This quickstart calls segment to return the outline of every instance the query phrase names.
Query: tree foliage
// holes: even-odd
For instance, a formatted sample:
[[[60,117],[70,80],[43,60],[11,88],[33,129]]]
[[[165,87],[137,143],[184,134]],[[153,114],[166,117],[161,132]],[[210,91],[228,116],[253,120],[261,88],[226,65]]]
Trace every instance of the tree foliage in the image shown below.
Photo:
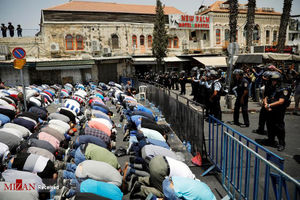
[[[157,0],[156,3],[156,15],[154,23],[153,40],[152,52],[154,57],[156,58],[158,70],[162,64],[162,61],[163,59],[166,55],[167,51],[168,39],[167,32],[165,26],[165,21],[164,8],[160,0]]]

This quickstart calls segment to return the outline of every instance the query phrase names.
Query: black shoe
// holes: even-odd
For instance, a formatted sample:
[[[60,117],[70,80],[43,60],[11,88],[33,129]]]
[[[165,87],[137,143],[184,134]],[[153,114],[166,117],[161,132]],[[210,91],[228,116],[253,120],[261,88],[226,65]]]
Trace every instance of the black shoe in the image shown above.
[[[133,199],[137,197],[136,193],[140,192],[141,188],[141,185],[137,180],[134,185],[133,185],[131,190],[130,193],[130,199]]]
[[[128,183],[128,191],[132,191],[131,190],[137,181],[138,179],[138,175],[137,177],[134,173],[131,177],[130,181]]]
[[[279,144],[275,141],[274,141],[267,139],[255,139],[255,141],[261,145],[266,146],[268,146],[276,148],[278,145]]]
[[[239,125],[243,128],[245,128],[249,127],[249,124],[241,124]]]
[[[72,188],[71,179],[64,179],[63,181],[63,185],[69,189],[71,189]]]
[[[277,150],[281,152],[282,151],[285,149],[285,146],[282,145],[278,145]]]
[[[233,122],[233,125],[240,126],[241,126],[241,123],[239,122]]]
[[[120,118],[120,122],[123,122],[124,118],[124,115],[121,115]]]
[[[129,163],[134,164],[135,158],[136,157],[130,157],[129,159]]]
[[[256,129],[251,132],[254,133],[261,135],[267,135],[267,131]]]

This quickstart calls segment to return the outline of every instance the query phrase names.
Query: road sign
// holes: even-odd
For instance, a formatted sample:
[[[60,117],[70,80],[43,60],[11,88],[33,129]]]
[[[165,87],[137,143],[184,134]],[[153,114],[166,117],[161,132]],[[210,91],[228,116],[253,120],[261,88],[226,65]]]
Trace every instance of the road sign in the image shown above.
[[[26,59],[15,59],[14,62],[14,68],[17,69],[23,69],[23,67],[26,63]]]
[[[14,48],[12,52],[13,56],[17,59],[22,59],[26,56],[26,52],[23,48],[19,47],[15,47],[17,48]]]

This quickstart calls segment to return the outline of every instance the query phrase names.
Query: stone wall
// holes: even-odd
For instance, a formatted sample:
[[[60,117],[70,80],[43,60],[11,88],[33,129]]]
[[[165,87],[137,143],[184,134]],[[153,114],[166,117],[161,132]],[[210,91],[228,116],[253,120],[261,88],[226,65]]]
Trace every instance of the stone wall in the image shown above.
[[[34,57],[36,58],[45,56],[45,51],[42,49],[41,48],[43,45],[43,39],[40,37],[7,37],[5,38],[0,38],[0,44],[3,45],[7,45],[10,52],[16,47],[23,47],[26,52],[26,57]],[[13,58],[12,56],[9,57]]]
[[[12,67],[0,67],[0,79],[6,83],[4,84],[8,86],[12,86],[21,85],[22,84],[20,76],[20,70],[15,69]],[[28,68],[24,68],[23,71],[24,80],[25,86],[28,86],[30,82],[29,72]]]
[[[145,23],[141,24],[137,23],[120,23],[116,22],[114,23],[44,23],[42,27],[42,36],[44,40],[44,47],[42,47],[48,51],[48,57],[54,56],[69,57],[78,56],[82,54],[93,54],[93,43],[97,43],[100,51],[99,55],[103,55],[106,47],[110,49],[112,56],[133,55],[152,55],[152,51],[151,46],[148,45],[148,36],[151,36],[153,42],[153,24],[149,24]],[[170,30],[169,33],[172,36],[177,36],[179,39],[179,48],[169,48],[169,54],[170,56],[182,53],[182,41],[189,41],[189,34],[188,30]],[[76,35],[82,35],[84,39],[84,50],[76,50]],[[66,44],[65,37],[70,33],[73,37],[73,44],[74,50],[66,50]],[[112,44],[112,35],[118,35],[118,48],[114,48]],[[50,48],[51,44],[57,44],[59,47],[59,51],[51,53]],[[137,47],[134,47],[133,42],[133,35],[136,36]],[[144,36],[144,45],[141,45],[141,36]]]

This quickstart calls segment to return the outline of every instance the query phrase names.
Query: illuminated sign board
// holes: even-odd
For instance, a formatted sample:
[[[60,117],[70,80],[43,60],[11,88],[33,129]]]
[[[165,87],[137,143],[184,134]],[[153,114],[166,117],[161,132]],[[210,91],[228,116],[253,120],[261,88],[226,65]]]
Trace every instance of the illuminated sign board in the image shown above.
[[[205,30],[209,30],[210,17],[205,15],[187,15],[171,14],[173,15],[169,15],[169,28],[172,29],[190,29]]]

